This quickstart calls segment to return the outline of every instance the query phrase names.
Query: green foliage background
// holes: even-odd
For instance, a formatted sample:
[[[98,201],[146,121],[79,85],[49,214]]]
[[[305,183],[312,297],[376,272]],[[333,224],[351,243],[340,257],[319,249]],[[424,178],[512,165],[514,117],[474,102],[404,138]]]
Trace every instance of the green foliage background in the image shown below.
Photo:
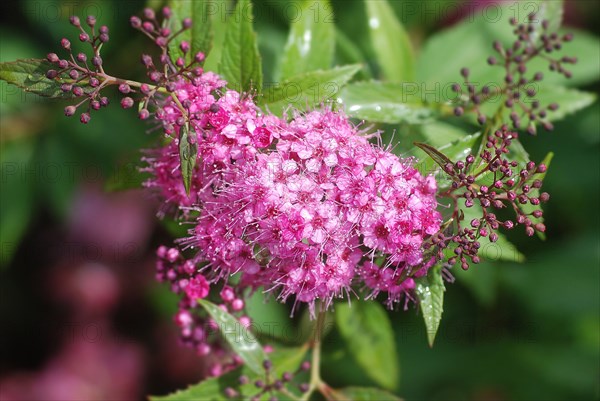
[[[523,137],[523,141],[533,160],[541,160],[550,151],[556,153],[544,187],[553,197],[545,209],[548,241],[527,238],[515,230],[508,237],[526,257],[525,263],[487,261],[466,271],[453,270],[457,282],[446,285],[444,313],[434,348],[429,349],[421,317],[415,309],[387,313],[393,325],[399,365],[397,393],[406,399],[556,399],[598,399],[600,395],[600,302],[599,283],[600,125],[598,102],[557,122],[553,133],[540,132],[537,138]],[[60,227],[69,210],[74,192],[81,183],[65,174],[56,181],[33,177],[27,179],[8,173],[7,166],[17,163],[99,165],[105,178],[110,177],[118,166],[137,158],[137,149],[152,144],[152,136],[144,134],[145,127],[132,112],[121,110],[116,104],[93,116],[88,127],[62,116],[63,102],[43,100],[0,82],[0,154],[3,171],[0,194],[0,240],[2,244],[2,316],[14,315],[9,304],[18,299],[17,291],[8,291],[12,271],[30,269],[17,254],[24,249],[34,252],[38,245],[21,241],[45,219]],[[443,83],[459,78],[456,65],[487,70],[476,43],[483,39],[491,51],[487,35],[456,37],[457,43],[444,43],[446,52],[436,52],[428,65],[404,66],[401,72],[375,60],[382,59],[381,50],[371,45],[364,2],[337,0],[332,5],[336,20],[334,64],[364,64],[357,78],[386,78],[391,82],[401,82],[429,71]],[[74,33],[67,20],[72,2],[29,1],[4,3],[0,31],[0,61],[43,56],[52,49],[57,49],[60,38]],[[104,53],[105,64],[114,76],[141,77],[144,71],[136,58],[129,57],[148,45],[141,35],[133,35],[127,21],[130,15],[139,12],[144,5],[141,1],[82,2],[76,12],[88,5],[102,23],[111,27],[111,40]],[[254,5],[255,23],[265,83],[298,73],[280,58],[288,40],[289,24],[285,16],[285,2],[257,1]],[[343,331],[334,330],[325,338],[323,377],[331,386],[374,386],[379,373],[365,372],[363,364],[350,353]],[[390,1],[393,10],[403,24],[418,55],[428,37],[441,29],[442,20],[423,16],[423,4],[438,8],[442,2]],[[573,50],[581,62],[574,82],[590,92],[598,92],[598,52],[578,53],[574,43]],[[389,120],[382,127],[395,131],[402,152],[409,152],[413,140],[432,139],[422,130],[402,118]],[[575,1],[567,7],[579,29],[592,29],[599,8],[595,2]],[[254,315],[256,321],[285,320],[288,312],[278,307],[265,307],[258,301]],[[350,86],[344,94],[349,100],[363,93]],[[588,33],[585,38],[598,48],[598,37]],[[322,42],[324,57],[331,53],[330,44]],[[372,0],[369,7],[380,7],[382,3]],[[320,59],[307,61],[320,68]],[[409,6],[422,10],[408,14]],[[151,309],[161,300],[147,304]]]

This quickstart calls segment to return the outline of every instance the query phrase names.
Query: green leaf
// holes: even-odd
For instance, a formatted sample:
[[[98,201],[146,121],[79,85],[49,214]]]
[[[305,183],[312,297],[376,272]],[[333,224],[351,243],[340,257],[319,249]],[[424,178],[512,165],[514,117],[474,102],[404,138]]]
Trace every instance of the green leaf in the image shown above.
[[[199,304],[206,309],[206,310],[217,323],[223,336],[236,354],[240,356],[250,370],[258,374],[263,374],[264,370],[262,363],[268,358],[261,345],[251,332],[243,327],[236,318],[224,311],[214,304],[205,300],[199,300]]]
[[[386,0],[378,0],[376,1],[365,1],[371,41],[378,63],[386,80],[393,82],[402,82],[413,81],[415,77],[415,64],[414,53],[408,35]]]
[[[402,84],[371,81],[353,83],[344,87],[340,93],[339,100],[343,103],[346,113],[351,117],[366,120],[372,122],[378,122],[392,124],[405,122],[411,124],[421,124],[429,120],[432,111],[422,103],[419,97],[415,95],[414,88]]]
[[[264,370],[259,375],[244,366],[217,378],[210,378],[184,389],[165,396],[150,396],[150,401],[221,401],[232,400],[225,396],[225,389],[229,387],[233,388],[240,394],[241,398],[235,399],[250,399],[257,391],[254,382],[259,379],[264,380]],[[297,370],[301,363],[305,358],[308,348],[306,346],[295,348],[285,348],[279,347],[268,356],[273,363],[273,375],[279,377],[285,372],[293,372]],[[249,383],[244,385],[239,385],[239,378],[242,374],[249,378]],[[266,401],[269,397],[267,394],[260,399]],[[288,399],[283,397],[279,397],[279,399]]]
[[[335,32],[336,44],[335,59],[334,63],[338,65],[359,64],[363,67],[358,73],[358,79],[372,79],[372,73],[366,60],[365,56],[358,45],[354,42],[340,29],[336,28]]]
[[[260,92],[262,85],[262,69],[261,60],[257,45],[256,34],[253,30],[252,24],[253,20],[252,7],[250,0],[240,0],[237,4],[233,15],[230,16],[226,24],[219,71],[228,82],[230,87],[240,91],[249,91],[254,89]]]
[[[260,100],[261,105],[267,108],[272,112],[281,116],[285,110],[291,106],[303,110],[319,105],[322,103],[333,99],[344,85],[359,71],[361,67],[357,65],[349,65],[342,67],[337,67],[329,70],[315,71],[298,75],[275,85],[264,88],[263,96]]]
[[[196,134],[192,127],[190,132],[190,127],[186,123],[181,129],[179,143],[179,150],[182,178],[186,192],[189,196],[194,167],[196,165],[198,154],[198,148]]]
[[[482,259],[490,261],[502,261],[525,262],[525,257],[501,232],[497,232],[498,236],[498,240],[495,242],[490,242],[489,237],[479,237],[480,248],[478,254]],[[481,208],[478,204],[474,204],[471,208],[461,208],[464,214],[464,221],[463,225],[467,224],[468,225],[471,220],[476,218],[479,219],[483,213]]]
[[[443,303],[445,288],[441,271],[441,266],[437,265],[429,271],[427,276],[416,279],[416,293],[420,303],[420,307],[426,327],[429,346],[432,348],[435,338],[441,319],[443,311]]]
[[[185,0],[169,0],[168,5],[172,9],[173,15],[170,20],[172,32],[178,32],[182,27],[182,22],[184,18],[192,18],[192,27],[184,31],[173,39],[169,44],[169,51],[173,59],[183,55],[179,47],[182,41],[187,41],[190,45],[190,51],[185,55],[186,63],[190,63],[193,59],[196,53],[203,52],[207,56],[211,51],[213,39],[212,22],[212,12],[209,12],[209,1]]]
[[[545,165],[547,169],[543,174],[537,174],[532,178],[541,180],[543,181],[547,173],[555,153],[551,152],[546,155],[546,156],[541,163]],[[524,205],[520,204],[518,205],[524,213],[528,214],[539,208],[528,203]],[[532,187],[527,196],[534,197],[539,197],[541,191],[537,188]],[[544,219],[543,217],[536,218],[532,215],[528,216],[528,217],[534,225],[538,223],[543,223]],[[536,230],[537,235],[543,240],[547,239],[545,233]]]
[[[389,389],[396,389],[400,372],[394,339],[394,333],[386,311],[380,304],[374,301],[357,301],[350,305],[343,303],[336,305],[335,319],[340,333],[348,345],[348,349],[365,373],[379,384]]]
[[[335,29],[332,8],[328,0],[305,0],[301,5],[298,18],[292,22],[287,42],[284,51],[281,68],[281,79],[286,79],[304,73],[316,70],[327,69],[331,67],[333,61],[335,45]]]
[[[539,100],[542,107],[555,103],[559,104],[559,108],[555,111],[548,111],[547,116],[548,120],[553,121],[557,121],[590,105],[596,100],[596,95],[593,93],[580,91],[575,89],[571,89],[555,85],[547,85],[541,84],[538,89],[538,93],[536,94],[535,98]]]
[[[562,23],[564,3],[562,0],[545,0],[540,3],[535,15],[534,24],[535,29],[532,36],[533,40],[537,40],[542,32],[542,21],[548,21],[548,32],[556,32],[560,27]]]
[[[432,146],[425,143],[415,142],[414,145],[421,149],[428,155],[443,169],[444,169],[447,164],[453,164],[452,160],[450,159],[444,154]]]
[[[402,401],[402,399],[386,391],[380,389],[374,388],[350,387],[332,390],[329,394],[332,398],[331,399],[338,401]]]
[[[21,59],[11,62],[6,62],[0,63],[0,79],[17,86],[27,92],[31,92],[41,96],[55,98],[73,98],[71,93],[64,93],[60,88],[60,82],[46,78],[46,73],[48,70],[55,69],[55,66],[46,60],[40,59]]]

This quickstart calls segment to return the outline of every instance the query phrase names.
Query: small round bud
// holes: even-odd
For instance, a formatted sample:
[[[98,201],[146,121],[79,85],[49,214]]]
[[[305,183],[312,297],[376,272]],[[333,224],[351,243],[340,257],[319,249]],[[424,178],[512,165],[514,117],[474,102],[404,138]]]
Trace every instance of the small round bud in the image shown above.
[[[88,34],[84,32],[83,32],[79,34],[79,40],[82,42],[86,42],[90,39]]]
[[[266,370],[270,370],[272,367],[272,361],[271,361],[267,359],[263,361],[263,368]]]
[[[558,110],[559,106],[557,103],[553,103],[548,106],[548,108],[549,110],[554,111]]]
[[[76,27],[80,27],[81,23],[80,24],[80,20],[78,16],[73,15],[73,16],[70,17],[69,20],[72,25]]]
[[[165,6],[165,7],[162,8],[162,13],[164,18],[167,19],[171,18],[172,14],[172,11],[170,7]]]
[[[147,95],[150,93],[150,89],[149,85],[144,83],[140,86],[140,90],[142,94]]]
[[[96,23],[96,19],[95,16],[91,15],[90,15],[86,17],[86,22],[90,27],[94,27]]]
[[[95,87],[99,86],[100,83],[98,79],[93,77],[89,79],[90,86]]]
[[[228,388],[225,388],[224,393],[227,398],[233,398],[237,396],[238,395],[237,391],[230,387],[226,387]]]
[[[58,76],[58,72],[55,70],[48,70],[46,73],[46,77],[49,79],[54,79]]]
[[[165,47],[167,44],[167,38],[163,37],[164,36],[160,36],[156,38],[155,42],[157,46],[161,47]]]
[[[59,58],[56,53],[49,53],[47,56],[47,60],[52,63],[57,63],[59,60]]]
[[[240,376],[238,380],[240,384],[240,385],[244,385],[249,383],[249,378],[247,376],[243,375],[241,376]]]
[[[307,383],[303,383],[299,385],[299,390],[303,393],[304,393],[308,392],[309,388],[309,384]]]
[[[121,93],[126,94],[130,93],[131,92],[131,88],[128,84],[124,83],[121,83],[118,88]]]
[[[490,56],[489,58],[488,56],[487,63],[490,65],[495,65],[497,62],[496,58],[492,56]]]
[[[140,28],[142,24],[142,22],[140,18],[136,16],[132,16],[130,19],[130,23],[133,28]]]
[[[171,30],[168,28],[165,27],[160,29],[160,35],[166,38],[171,35]]]
[[[102,107],[107,107],[109,104],[110,103],[108,98],[107,97],[103,97],[100,99],[100,103]]]
[[[525,228],[526,235],[531,236],[535,235],[534,234],[534,228],[530,226],[529,226]]]
[[[94,100],[90,102],[91,108],[94,110],[99,110],[101,106],[99,101],[95,100]]]
[[[311,367],[311,363],[308,361],[304,361],[301,365],[301,370],[305,371],[309,371]]]
[[[155,13],[153,9],[148,7],[143,9],[143,14],[146,19],[151,19],[149,20],[155,19]]]
[[[568,33],[563,36],[563,41],[568,42],[572,41],[574,36],[572,33]]]
[[[455,116],[462,116],[464,113],[464,109],[462,107],[458,106],[459,107],[454,108],[454,112]]]
[[[85,112],[86,113],[82,113],[80,117],[80,122],[84,124],[86,124],[90,121],[91,117],[89,113]]]
[[[105,33],[101,33],[103,34],[100,34],[99,39],[102,43],[105,43],[109,41],[109,35]]]
[[[187,53],[190,49],[191,48],[189,42],[185,41],[182,41],[180,44],[180,48],[183,53]]]
[[[77,80],[79,77],[79,72],[76,70],[71,70],[70,72],[69,70],[69,75],[73,80]]]
[[[154,31],[154,26],[151,22],[147,21],[142,23],[142,29],[145,31],[150,33]]]
[[[263,381],[261,380],[256,380],[254,383],[254,385],[258,388],[263,388],[265,385]]]
[[[133,107],[134,103],[134,100],[130,97],[125,97],[121,100],[121,104],[122,108],[127,109]]]
[[[142,64],[147,67],[149,67],[153,66],[153,61],[151,56],[146,54],[143,54],[141,57]]]
[[[60,43],[63,48],[67,50],[70,50],[71,46],[71,44],[69,40],[65,38],[63,38]]]
[[[495,233],[491,233],[489,237],[490,242],[492,242],[492,243],[497,241],[498,239],[498,235]]]
[[[548,193],[544,192],[539,196],[540,201],[545,202],[549,201],[550,197],[550,195]]]
[[[78,86],[74,86],[72,89],[72,94],[73,92],[74,96],[79,97],[83,95],[84,93],[82,88]]]
[[[184,29],[188,29],[191,28],[192,24],[192,19],[190,18],[186,18],[182,21],[182,25]]]
[[[288,382],[292,380],[293,379],[293,375],[289,372],[284,372],[282,376],[282,380],[285,382]]]
[[[64,60],[59,60],[58,65],[61,69],[66,69],[69,65],[68,61],[63,59]]]
[[[205,54],[202,52],[197,52],[195,56],[195,61],[200,63],[204,61],[205,57]]]
[[[94,56],[92,59],[92,63],[93,65],[98,67],[102,65],[103,61],[101,57],[99,56]]]
[[[185,60],[181,57],[179,57],[176,61],[176,65],[179,67],[184,67],[185,65]]]
[[[65,107],[64,112],[65,116],[69,117],[74,115],[76,111],[76,107],[71,105],[72,106],[69,106]]]
[[[138,115],[139,119],[144,120],[148,118],[149,116],[149,111],[147,109],[143,109],[139,111]]]
[[[486,116],[482,114],[479,115],[477,120],[480,125],[481,125],[485,124],[486,120]]]
[[[78,61],[83,63],[87,61],[87,57],[86,54],[82,53],[80,53],[77,55],[77,59]]]
[[[470,72],[468,68],[465,67],[460,70],[461,77],[462,75],[465,79],[466,78],[468,77]]]
[[[109,33],[109,29],[106,25],[102,25],[104,26],[101,26],[99,30],[100,34],[107,34]]]

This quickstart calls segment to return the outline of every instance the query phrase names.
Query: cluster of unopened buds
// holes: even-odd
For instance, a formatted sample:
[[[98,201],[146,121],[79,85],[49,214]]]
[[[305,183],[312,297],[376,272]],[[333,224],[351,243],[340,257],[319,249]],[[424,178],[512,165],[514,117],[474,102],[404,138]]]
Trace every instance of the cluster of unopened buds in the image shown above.
[[[454,109],[455,115],[459,116],[466,112],[473,112],[477,114],[477,121],[481,124],[485,124],[490,117],[485,114],[482,105],[488,101],[502,99],[514,129],[524,128],[530,134],[536,134],[536,124],[540,124],[547,130],[553,130],[553,125],[548,119],[548,113],[558,109],[558,104],[554,103],[543,105],[535,97],[537,93],[537,83],[543,80],[543,73],[539,71],[532,73],[528,71],[527,63],[536,58],[541,58],[548,61],[550,71],[555,71],[570,79],[572,74],[564,65],[577,63],[577,58],[565,56],[555,59],[550,56],[551,53],[561,50],[563,43],[570,42],[573,38],[572,33],[561,35],[554,32],[549,32],[549,23],[546,19],[541,21],[542,32],[535,26],[538,22],[536,14],[530,14],[527,23],[519,24],[515,18],[511,18],[510,23],[514,28],[514,33],[517,38],[511,46],[505,47],[498,41],[493,42],[493,48],[498,54],[500,59],[491,55],[487,61],[489,65],[497,65],[505,69],[503,86],[484,85],[477,89],[476,83],[469,81],[470,69],[462,68],[460,72],[464,80],[464,86],[456,83],[452,86],[453,91],[463,95]]]
[[[297,388],[301,393],[305,393],[309,391],[309,384],[304,382],[298,383],[295,380],[301,372],[308,372],[311,367],[310,362],[305,361],[293,372],[283,372],[279,377],[275,376],[272,362],[269,360],[264,360],[263,367],[265,372],[264,379],[259,379],[251,383],[248,377],[243,375],[238,378],[239,386],[252,385],[256,388],[256,393],[247,397],[252,401],[260,401],[265,395],[269,395],[268,401],[279,401],[277,394],[285,394],[292,388]],[[240,392],[232,387],[227,387],[224,391],[225,396],[229,398],[236,399],[240,396]]]
[[[443,169],[452,179],[451,188],[440,195],[449,197],[454,201],[453,218],[458,222],[459,228],[458,233],[447,235],[443,231],[433,236],[433,243],[443,249],[450,241],[456,244],[454,251],[456,256],[449,259],[450,265],[460,261],[462,267],[466,269],[469,265],[467,257],[474,263],[479,263],[478,251],[480,247],[479,237],[488,237],[491,242],[496,242],[499,238],[496,232],[500,227],[509,230],[518,225],[524,225],[527,236],[532,236],[536,232],[545,233],[546,226],[538,220],[542,218],[541,203],[549,201],[549,194],[545,192],[540,193],[543,176],[548,168],[543,164],[537,165],[531,161],[521,168],[516,161],[506,158],[512,141],[518,138],[518,133],[510,131],[506,125],[487,138],[484,149],[479,158],[471,154],[465,160],[447,164]],[[464,207],[470,208],[477,204],[482,210],[482,216],[471,220],[468,227],[461,227],[460,220],[459,198],[464,200]],[[493,211],[509,207],[515,212],[515,219],[500,220]],[[488,185],[477,185],[483,180],[491,183]]]

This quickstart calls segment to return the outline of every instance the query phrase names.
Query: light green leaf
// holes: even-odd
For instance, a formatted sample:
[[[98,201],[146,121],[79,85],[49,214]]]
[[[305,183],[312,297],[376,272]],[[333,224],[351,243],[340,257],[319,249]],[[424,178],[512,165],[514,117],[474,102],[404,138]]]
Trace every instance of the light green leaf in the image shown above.
[[[434,161],[443,169],[444,169],[447,164],[453,164],[451,159],[450,159],[444,154],[432,146],[424,143],[415,142],[414,144],[423,151]]]
[[[226,24],[225,33],[221,57],[221,62],[219,67],[219,71],[228,82],[230,87],[239,91],[261,90],[262,86],[262,66],[255,33],[252,26],[253,21],[252,6],[250,0],[240,0],[237,4],[233,15],[230,16]]]
[[[194,167],[196,164],[198,156],[198,148],[196,135],[192,127],[191,131],[187,124],[181,127],[179,142],[179,148],[181,171],[183,181],[186,192],[189,196]]]
[[[348,345],[348,349],[365,373],[379,384],[389,389],[393,389],[397,387],[400,371],[392,327],[385,309],[379,303],[372,301],[354,301],[351,306],[346,303],[336,305],[335,317],[340,333]]]
[[[445,288],[441,271],[441,266],[437,265],[431,268],[427,276],[416,279],[416,293],[420,303],[420,307],[426,327],[429,346],[432,347],[434,342],[437,331],[442,317],[443,309],[443,301]]]
[[[212,0],[209,2],[209,14],[211,14],[211,24],[213,35],[213,46],[211,51],[207,56],[204,65],[205,71],[213,71],[221,75],[220,67],[223,45],[227,28],[228,14],[227,10],[230,10],[231,5],[229,0]]]
[[[214,304],[205,300],[199,300],[199,304],[208,312],[218,325],[221,333],[236,354],[240,356],[250,370],[261,375],[264,371],[262,364],[268,358],[264,351],[262,346],[250,331],[243,327],[236,318],[224,311]]]
[[[22,59],[11,62],[6,62],[0,63],[0,79],[17,86],[27,92],[31,92],[41,96],[55,98],[74,98],[70,92],[66,93],[62,92],[58,81],[46,78],[46,71],[57,68],[54,65],[43,59]]]
[[[336,28],[335,33],[336,42],[335,61],[334,61],[337,65],[360,64],[363,68],[359,71],[357,79],[372,79],[372,73],[366,60],[365,56],[358,45],[354,42],[340,29]]]
[[[374,388],[350,387],[332,390],[329,394],[333,400],[340,401],[402,401],[402,399],[386,391],[380,389]]]
[[[541,84],[538,89],[538,93],[534,97],[540,101],[540,105],[544,107],[552,103],[556,103],[559,104],[559,108],[555,111],[548,111],[548,120],[553,121],[557,121],[590,105],[596,100],[596,94],[589,92],[584,92],[579,90],[566,88],[554,85],[545,85]]]
[[[333,99],[344,85],[359,71],[360,66],[354,65],[350,65],[342,67],[337,67],[329,70],[315,71],[298,75],[287,80],[272,86],[264,88],[263,96],[260,100],[261,105],[267,108],[275,114],[280,115],[291,106],[303,110],[316,106]]]
[[[372,46],[375,52],[378,63],[386,80],[400,83],[414,80],[415,76],[415,63],[414,54],[410,40],[404,28],[400,22],[396,17],[393,10],[386,0],[379,0],[375,1],[365,1],[369,28]]]
[[[386,83],[374,81],[353,83],[344,87],[340,93],[338,101],[344,105],[346,113],[351,117],[357,118],[373,122],[387,123],[391,124],[405,122],[411,124],[420,124],[428,121],[432,113],[421,101],[420,97],[415,94],[414,87],[408,84]]]
[[[281,79],[286,79],[302,73],[330,68],[333,61],[335,45],[335,29],[332,8],[328,0],[305,0],[301,5],[298,18],[292,22],[287,42],[282,59],[281,72]]]
[[[192,18],[192,27],[175,37],[169,44],[169,52],[174,60],[178,57],[183,55],[179,47],[182,41],[187,41],[190,45],[191,49],[185,57],[186,63],[190,63],[197,52],[203,52],[206,56],[211,52],[213,38],[212,23],[212,14],[209,10],[209,1],[185,0],[169,0],[168,5],[172,9],[173,15],[170,20],[172,33],[181,30],[183,18]]]

